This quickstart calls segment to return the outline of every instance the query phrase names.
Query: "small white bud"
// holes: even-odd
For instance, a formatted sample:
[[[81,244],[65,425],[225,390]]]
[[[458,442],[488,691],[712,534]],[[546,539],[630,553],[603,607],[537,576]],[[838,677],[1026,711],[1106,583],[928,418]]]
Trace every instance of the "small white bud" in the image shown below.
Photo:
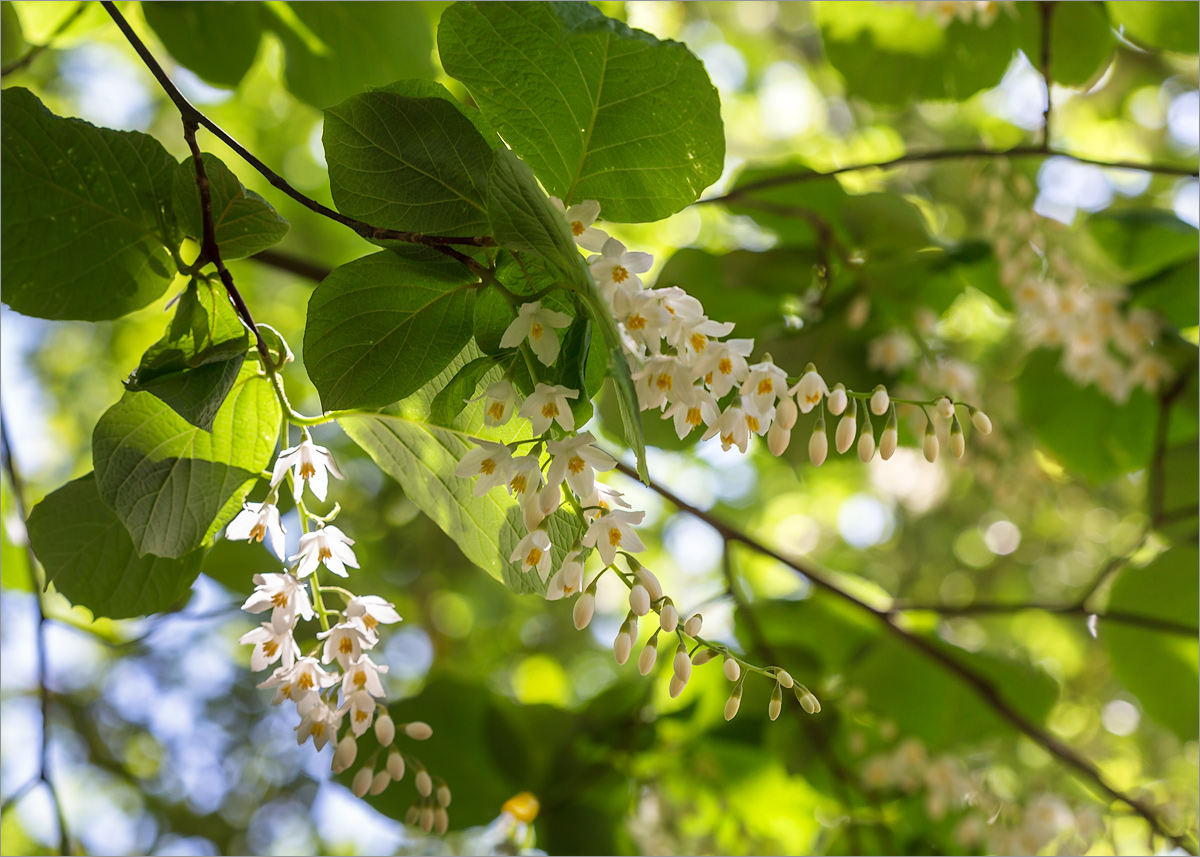
[[[990,419],[987,414],[980,410],[976,409],[971,412],[971,420],[976,430],[985,435],[990,434],[992,430],[992,425]]]
[[[739,684],[727,700],[724,710],[724,717],[726,721],[732,720],[737,713],[740,707],[742,692],[742,686]]]
[[[851,404],[842,417],[837,427],[835,437],[835,446],[838,453],[843,454],[848,450],[854,442],[857,432],[857,400],[852,400]]]
[[[677,675],[673,675],[670,681],[669,693],[672,698],[677,698],[682,692],[686,685],[687,681],[682,679]]]
[[[714,659],[720,654],[717,650],[708,648],[702,648],[696,652],[692,658],[692,662],[694,666],[702,665]]]
[[[577,630],[582,630],[588,626],[593,616],[595,607],[595,597],[593,592],[589,588],[577,601],[573,610],[573,618],[575,626]]]
[[[884,431],[881,437],[879,447],[880,457],[885,461],[890,459],[896,450],[898,443],[898,424],[895,409],[893,408],[890,414]]]
[[[394,751],[389,754],[386,765],[388,772],[392,779],[398,781],[403,778],[405,771],[405,764],[403,756],[400,752]]]
[[[433,730],[426,722],[416,721],[405,724],[404,730],[407,735],[414,740],[423,741],[431,737]]]
[[[416,825],[420,816],[420,808],[415,803],[408,808],[405,815],[404,823],[408,825]]]
[[[657,602],[663,598],[663,591],[660,583],[655,575],[649,570],[639,564],[636,574],[639,583],[647,590],[651,603]]]
[[[660,615],[660,626],[663,631],[667,633],[673,633],[678,625],[678,613],[672,602],[668,602],[661,608]]]
[[[767,437],[768,447],[771,453],[776,456],[782,455],[786,450],[790,443],[790,438],[791,434],[790,430],[783,428],[777,420],[768,430]]]
[[[935,432],[932,423],[928,423],[924,437],[923,449],[925,457],[929,463],[933,463],[937,460],[939,451],[939,443]]]
[[[629,603],[631,611],[639,616],[645,616],[650,610],[651,601],[649,592],[642,584],[638,583],[631,588],[629,595]]]
[[[870,418],[866,417],[864,420],[864,426],[858,442],[857,449],[858,455],[861,461],[865,463],[869,462],[873,456],[875,451],[875,441],[873,431],[873,427]]]
[[[965,453],[965,441],[961,425],[956,416],[951,424],[950,443],[950,449],[954,457],[961,459]]]
[[[798,701],[805,712],[811,715],[820,713],[821,709],[819,701],[814,694],[802,685],[797,684],[794,688],[794,692]]]
[[[373,770],[369,767],[362,767],[355,775],[352,781],[351,789],[355,796],[361,798],[365,796],[369,790],[372,784],[374,776]]]
[[[890,404],[889,394],[883,385],[879,385],[875,387],[869,402],[871,412],[877,416],[881,416],[887,411]]]
[[[701,632],[702,628],[703,618],[701,614],[697,613],[692,615],[686,622],[684,626],[684,634],[691,637],[695,637]]]
[[[789,431],[793,428],[798,418],[799,410],[796,402],[790,395],[780,400],[776,412],[775,425],[779,425],[781,429]]]
[[[432,791],[432,779],[426,770],[422,769],[415,775],[415,785],[420,795],[424,797],[428,797]]]
[[[649,674],[655,664],[657,655],[657,635],[654,635],[643,649],[639,657],[638,664],[639,673],[644,676]]]
[[[937,400],[936,405],[937,411],[943,418],[948,419],[953,418],[955,413],[953,401],[947,396],[942,396]]]
[[[685,647],[681,642],[676,651],[673,661],[673,669],[676,677],[686,683],[690,677],[692,664]]]
[[[831,414],[835,416],[841,415],[846,408],[848,403],[848,398],[844,384],[838,383],[830,394],[827,399],[827,406]]]
[[[385,747],[391,745],[395,736],[395,727],[392,719],[389,715],[385,714],[376,720],[374,728],[376,736],[380,744]]]
[[[370,795],[378,795],[384,791],[392,781],[389,773],[385,770],[381,770],[374,775],[369,790]]]
[[[816,467],[820,467],[826,459],[828,450],[828,442],[825,430],[825,426],[823,417],[819,419],[809,441],[809,454],[811,463]]]
[[[447,832],[449,820],[447,811],[443,807],[439,807],[434,810],[434,830],[439,835],[443,835]]]
[[[773,690],[768,710],[769,718],[773,721],[777,719],[781,711],[782,703],[782,690],[779,684],[776,684]]]
[[[736,660],[727,657],[724,662],[723,667],[724,674],[729,681],[737,681],[741,674],[741,670],[740,666]]]
[[[632,644],[632,640],[627,629],[624,625],[621,630],[616,636],[613,646],[614,657],[618,665],[625,665],[631,652]]]
[[[433,828],[435,817],[434,810],[432,806],[427,805],[421,808],[419,818],[419,826],[422,831],[429,834]]]
[[[792,688],[794,683],[793,679],[787,671],[781,668],[776,667],[774,671],[777,682],[784,688]]]
[[[331,767],[334,773],[340,773],[346,770],[353,764],[357,754],[357,744],[354,736],[348,730],[346,734],[336,745]]]
[[[447,785],[443,783],[436,789],[436,799],[439,806],[444,807],[450,806],[452,798],[451,791]]]

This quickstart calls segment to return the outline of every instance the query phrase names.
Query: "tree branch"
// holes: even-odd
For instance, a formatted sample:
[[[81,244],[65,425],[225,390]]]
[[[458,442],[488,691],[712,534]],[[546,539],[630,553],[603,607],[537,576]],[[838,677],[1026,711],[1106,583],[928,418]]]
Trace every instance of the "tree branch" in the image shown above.
[[[688,503],[665,487],[652,480],[647,485],[678,509],[703,521],[713,528],[728,542],[738,542],[800,574],[814,585],[868,613],[902,642],[934,662],[965,684],[998,715],[1084,779],[1112,798],[1128,805],[1149,824],[1151,830],[1194,856],[1198,847],[1184,835],[1170,833],[1151,806],[1143,800],[1112,785],[1094,764],[1015,709],[986,678],[925,638],[912,633],[900,624],[895,609],[884,610],[874,607],[841,588],[819,570],[787,557],[719,518]],[[637,479],[636,471],[621,462],[617,466],[622,473]]]
[[[58,25],[44,44],[32,46],[30,50],[9,64],[0,68],[0,77],[5,77],[27,67],[77,20],[86,10],[88,4],[82,0],[76,6]]]
[[[253,261],[291,273],[320,283],[331,273],[331,269],[325,266],[281,252],[274,250],[265,250],[248,257]]]
[[[1029,610],[1039,610],[1060,615],[1094,616],[1102,620],[1141,627],[1166,633],[1182,635],[1194,639],[1200,635],[1200,627],[1174,621],[1122,611],[1097,612],[1088,610],[1080,604],[1057,604],[1038,602],[1007,603],[981,602],[958,606],[936,603],[896,602],[892,610],[897,613],[922,611],[936,613],[942,616],[963,616],[1008,614]]]
[[[1051,92],[1052,85],[1051,74],[1051,46],[1053,9],[1054,3],[1049,0],[1041,0],[1038,4],[1041,22],[1041,45],[1040,68],[1046,90],[1046,103],[1043,115],[1042,142],[1041,148],[1045,153],[1050,153],[1051,137],[1051,113],[1052,109]]]

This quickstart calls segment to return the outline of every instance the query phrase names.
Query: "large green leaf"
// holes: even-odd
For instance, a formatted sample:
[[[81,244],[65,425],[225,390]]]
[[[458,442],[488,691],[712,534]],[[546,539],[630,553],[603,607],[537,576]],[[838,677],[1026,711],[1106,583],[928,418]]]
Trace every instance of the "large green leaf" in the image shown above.
[[[249,346],[249,335],[223,290],[201,281],[193,280],[180,298],[175,314],[162,339],[145,352],[139,365],[125,383],[126,390],[152,392],[192,425],[210,431],[217,412],[235,382]]]
[[[246,189],[224,163],[214,155],[203,153],[206,176],[209,180],[215,235],[223,261],[245,258],[268,248],[282,240],[290,226],[260,195]],[[193,162],[189,157],[176,168],[173,184],[173,198],[174,210],[184,232],[198,241],[202,238],[202,211]]]
[[[532,254],[541,258],[568,277],[579,278],[584,264],[578,248],[570,233],[564,216],[552,206],[529,167],[509,149],[496,152],[488,183],[488,207],[491,223],[491,233],[498,243],[507,249]]]
[[[128,532],[115,514],[101,501],[94,474],[88,473],[53,492],[32,510],[28,524],[30,539],[37,558],[46,569],[47,579],[74,604],[86,607],[96,616],[117,619],[154,613],[167,609],[186,593],[199,573],[204,551],[194,550],[175,560],[149,554],[139,555]]]
[[[327,410],[387,405],[415,392],[449,364],[472,336],[475,276],[455,262],[430,251],[420,250],[402,255],[385,251],[372,254],[335,269],[318,287],[310,298],[304,344],[305,364]]]
[[[399,482],[409,499],[453,539],[468,559],[516,592],[545,594],[545,584],[536,573],[524,573],[508,559],[526,532],[519,506],[499,487],[482,497],[473,496],[474,480],[456,476],[454,471],[462,457],[474,447],[473,437],[506,443],[527,427],[515,420],[497,429],[483,428],[483,402],[470,403],[447,427],[434,424],[429,417],[430,401],[462,368],[481,355],[472,343],[433,382],[386,413],[344,416],[337,420],[349,437],[365,450],[380,468]],[[549,518],[548,526],[556,569],[580,531],[578,519],[566,508]],[[480,379],[480,386],[498,377],[498,373]]]
[[[219,86],[236,87],[252,65],[256,56],[263,28],[260,4],[239,2],[149,2],[141,4],[142,14],[173,58],[208,82]]]
[[[1172,213],[1158,209],[1121,209],[1097,213],[1088,220],[1087,227],[1097,244],[1112,261],[1135,276],[1145,277],[1163,270],[1173,264],[1195,258],[1200,247],[1200,234],[1195,227],[1181,220]]]
[[[380,227],[436,234],[483,235],[489,228],[487,209],[487,180],[494,150],[460,109],[443,98],[410,97],[386,88],[356,95],[326,110],[323,139],[333,198],[340,212]]]
[[[423,4],[394,2],[349,4],[342,2],[297,2],[265,4],[272,14],[267,23],[278,35],[286,50],[285,83],[295,95],[317,108],[328,107],[372,86],[381,86],[398,79],[433,76],[431,19]]]
[[[126,526],[138,553],[172,557],[184,556],[208,540],[233,514],[264,468],[269,465],[281,422],[281,409],[268,378],[259,374],[257,362],[246,361],[230,394],[216,415],[211,434],[189,424],[157,398],[146,393],[128,393],[102,416],[93,433],[93,458],[100,497]]]
[[[19,16],[10,0],[4,0],[0,5],[0,65],[7,65],[19,59],[26,49],[26,45]]]
[[[1148,47],[1193,54],[1200,52],[1200,6],[1194,2],[1164,2],[1160,0],[1138,0],[1134,2],[1116,2],[1109,0],[1107,5],[1114,24],[1121,28],[1125,36],[1133,41]]]
[[[1117,677],[1138,697],[1148,714],[1175,731],[1183,741],[1195,740],[1200,726],[1198,688],[1200,653],[1196,638],[1101,619],[1100,635],[1105,638]],[[1121,572],[1112,589],[1107,609],[1194,626],[1200,606],[1200,588],[1197,569],[1200,558],[1194,543],[1168,550],[1143,569],[1127,568]]]
[[[170,184],[176,163],[157,140],[145,134],[98,128],[81,120],[56,117],[27,89],[14,87],[3,90],[2,157],[3,184],[0,193],[0,250],[3,256],[4,302],[19,312],[44,318],[98,320],[115,318],[147,305],[163,293],[175,273],[170,251],[177,243],[178,233],[170,207]]]
[[[660,40],[605,17],[587,3],[456,3],[443,14],[437,41],[446,72],[464,82],[490,123],[533,170],[547,190],[570,204],[587,198],[600,201],[605,219],[616,221],[658,220],[687,206],[720,176],[724,163],[724,136],[718,95],[700,61],[680,43]]]
[[[1196,326],[1200,320],[1200,294],[1196,286],[1200,279],[1200,256],[1178,263],[1130,285],[1129,290],[1132,305],[1148,307],[1157,311],[1173,325],[1180,330]]]

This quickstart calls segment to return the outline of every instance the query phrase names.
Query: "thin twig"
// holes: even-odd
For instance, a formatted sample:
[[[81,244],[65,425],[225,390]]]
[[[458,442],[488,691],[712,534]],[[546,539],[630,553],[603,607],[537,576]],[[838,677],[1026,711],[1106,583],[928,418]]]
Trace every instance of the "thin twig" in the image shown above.
[[[1029,719],[1010,704],[990,681],[942,648],[906,629],[895,611],[876,608],[841,588],[819,570],[783,555],[748,534],[684,500],[665,487],[651,480],[647,483],[649,487],[680,510],[710,524],[727,542],[739,542],[760,554],[778,562],[803,576],[814,585],[868,613],[901,641],[940,666],[970,688],[1003,719],[1107,795],[1128,805],[1149,824],[1153,831],[1194,856],[1198,847],[1184,835],[1170,833],[1151,806],[1143,800],[1112,785],[1095,765],[1062,741]],[[638,478],[635,470],[620,462],[617,469],[633,478]]]
[[[9,64],[0,68],[0,77],[5,77],[27,67],[77,20],[87,8],[88,3],[82,0],[76,6],[58,25],[43,44],[32,46],[30,50]]]
[[[329,267],[292,256],[276,250],[265,250],[248,257],[252,260],[317,282],[323,281],[332,272]]]
[[[1042,150],[1048,154],[1051,150],[1051,114],[1052,108],[1051,91],[1052,87],[1051,70],[1051,54],[1052,20],[1054,3],[1047,0],[1041,0],[1038,4],[1041,22],[1041,45],[1040,68],[1046,90],[1046,101],[1043,116],[1042,141]]]
[[[942,616],[962,616],[1008,614],[1031,610],[1038,610],[1059,615],[1075,615],[1141,627],[1152,630],[1185,636],[1194,639],[1200,635],[1200,627],[1170,620],[1122,611],[1109,611],[1105,612],[1091,611],[1078,604],[1058,604],[1035,602],[1004,603],[980,602],[964,605],[951,605],[936,603],[906,602],[896,602],[892,611],[897,613],[922,611],[936,613]]]

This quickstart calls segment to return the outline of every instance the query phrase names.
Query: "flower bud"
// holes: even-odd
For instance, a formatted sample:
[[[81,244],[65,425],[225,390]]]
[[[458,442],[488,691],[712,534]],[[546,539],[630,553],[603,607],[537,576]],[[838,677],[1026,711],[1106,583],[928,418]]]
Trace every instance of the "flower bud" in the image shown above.
[[[949,419],[953,418],[955,414],[953,401],[947,396],[942,396],[936,402],[937,413],[945,419]]]
[[[767,435],[768,448],[773,455],[778,456],[782,455],[786,450],[790,443],[790,438],[791,434],[790,430],[783,428],[777,420],[768,430]]]
[[[859,438],[857,449],[860,460],[865,463],[869,462],[874,455],[875,447],[875,441],[873,431],[873,426],[869,416],[865,416],[864,421],[863,430]]]
[[[673,675],[670,681],[669,693],[672,698],[677,698],[682,692],[687,682],[679,677],[678,675]]]
[[[701,614],[697,613],[692,615],[686,622],[684,626],[684,631],[685,635],[692,637],[696,636],[701,632],[703,619]]]
[[[415,785],[419,793],[423,797],[428,797],[432,791],[432,781],[431,777],[425,769],[420,769],[415,777]]]
[[[443,835],[447,832],[449,820],[447,811],[443,807],[439,807],[434,810],[434,830],[439,835]]]
[[[621,630],[616,636],[613,646],[614,657],[618,665],[625,665],[631,652],[632,644],[632,639],[628,631],[627,626],[623,625]]]
[[[562,568],[564,590],[566,594],[574,594],[582,589],[584,576],[584,564],[579,558],[579,551],[571,551],[565,559]]]
[[[717,650],[709,648],[702,648],[696,652],[692,658],[692,662],[694,666],[702,665],[710,661],[715,658],[720,654]]]
[[[544,517],[548,517],[558,509],[562,501],[561,485],[547,485],[538,493],[538,504],[541,512]]]
[[[577,630],[582,630],[587,627],[593,617],[595,606],[595,596],[593,590],[589,588],[577,601],[573,610],[573,618],[575,626]]]
[[[668,600],[661,609],[660,614],[660,626],[663,631],[669,634],[674,632],[678,625],[678,613],[672,602]]]
[[[436,799],[439,806],[444,807],[450,806],[452,798],[451,790],[449,788],[444,782],[436,789]]]
[[[419,826],[422,831],[427,834],[432,831],[434,822],[434,810],[432,806],[427,805],[421,808],[419,818]]]
[[[372,785],[374,773],[371,767],[362,767],[355,775],[352,781],[351,789],[355,796],[361,798],[365,796]]]
[[[797,699],[805,712],[811,715],[820,713],[821,707],[819,701],[814,694],[802,685],[796,684],[793,689]]]
[[[739,710],[742,694],[742,685],[738,684],[728,699],[724,709],[724,717],[726,721],[732,720]]]
[[[885,461],[890,459],[895,452],[898,442],[898,424],[895,409],[893,408],[890,414],[884,431],[881,436],[879,446],[880,457]]]
[[[768,709],[769,717],[772,721],[776,720],[781,712],[782,702],[782,691],[781,686],[777,683],[773,689]]]
[[[857,431],[857,401],[852,399],[837,427],[835,437],[835,446],[838,453],[843,454],[850,448],[855,439]]]
[[[934,463],[937,459],[939,451],[939,445],[937,437],[933,427],[932,422],[928,422],[924,438],[923,450],[925,457],[929,463]]]
[[[416,721],[405,724],[404,730],[407,735],[414,740],[423,741],[431,737],[433,730],[427,723],[419,721]]]
[[[726,657],[723,666],[724,673],[728,680],[733,681],[737,681],[741,674],[741,670],[740,666],[736,660],[732,658]]]
[[[654,574],[639,563],[635,571],[638,581],[647,590],[651,604],[660,601],[663,597],[663,591],[660,583]]]
[[[547,585],[546,600],[551,601],[561,600],[565,594],[563,569],[560,569],[551,576]]]
[[[830,394],[827,399],[827,405],[830,413],[836,416],[841,415],[846,408],[848,403],[848,398],[844,384],[838,383]]]
[[[411,826],[417,824],[420,816],[420,807],[416,804],[412,804],[405,813],[404,823]]]
[[[990,434],[992,430],[992,425],[990,419],[986,413],[978,409],[971,409],[971,420],[976,430],[985,435]]]
[[[394,751],[389,754],[386,765],[388,772],[392,779],[398,781],[403,778],[405,771],[405,764],[403,756],[399,751]]]
[[[336,745],[331,767],[334,773],[340,773],[346,770],[353,764],[357,754],[357,744],[353,735],[348,730],[346,734]]]
[[[782,398],[778,405],[776,412],[775,425],[779,425],[781,429],[789,431],[793,428],[798,418],[799,410],[796,401],[790,396]]]
[[[775,678],[780,685],[785,688],[792,688],[794,684],[794,680],[786,670],[776,667],[774,670]]]
[[[952,421],[950,437],[950,449],[954,457],[961,459],[965,453],[965,441],[961,425],[956,416]]]
[[[886,389],[883,385],[876,385],[869,401],[871,412],[877,416],[881,416],[888,410],[890,403],[889,395]]]
[[[682,681],[686,683],[690,677],[692,664],[685,647],[681,641],[676,651],[673,661],[673,669],[676,676]]]
[[[395,729],[394,722],[389,715],[385,714],[376,720],[374,728],[376,736],[381,746],[387,747],[392,744],[395,736]]]
[[[648,674],[653,668],[656,661],[657,653],[657,635],[654,635],[643,649],[639,657],[638,664],[639,673],[644,676]]]
[[[819,418],[809,441],[809,454],[811,463],[816,467],[820,467],[826,459],[828,448],[828,442],[825,430],[825,424],[823,415]]]
[[[639,616],[645,616],[650,610],[651,599],[648,590],[642,584],[638,583],[633,586],[629,594],[629,602],[631,611]]]
[[[384,791],[392,781],[389,773],[385,770],[381,770],[375,774],[370,785],[369,792],[372,795],[378,795]]]

